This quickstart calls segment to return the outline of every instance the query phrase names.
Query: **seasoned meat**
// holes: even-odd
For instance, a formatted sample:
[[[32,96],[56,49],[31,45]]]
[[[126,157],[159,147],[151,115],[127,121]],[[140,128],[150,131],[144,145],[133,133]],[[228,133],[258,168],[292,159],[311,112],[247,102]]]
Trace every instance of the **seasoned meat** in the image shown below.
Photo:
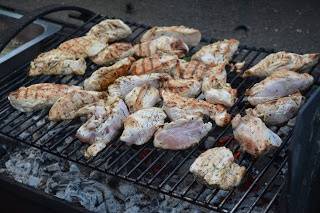
[[[75,90],[59,98],[51,108],[49,112],[49,120],[57,121],[60,120],[72,119],[75,118],[79,109],[88,104],[90,104],[96,102],[101,99],[105,99],[107,97],[107,93],[103,92],[90,91],[82,90]]]
[[[117,43],[114,43],[108,46],[96,55],[90,58],[95,64],[102,65],[109,65],[114,63],[130,55],[128,52],[132,47],[133,46],[129,43],[121,42]]]
[[[11,105],[18,110],[24,112],[29,112],[49,107],[55,103],[57,99],[70,92],[76,90],[80,90],[82,87],[75,86],[71,86],[63,84],[45,83],[36,84],[26,87],[21,87],[17,90],[10,93],[8,97]]]
[[[244,72],[243,76],[246,77],[252,76],[265,77],[269,76],[273,73],[277,71],[282,70],[299,71],[310,67],[314,65],[319,61],[320,55],[320,54],[316,53],[317,54],[307,54],[301,55],[293,53],[289,53],[282,51],[280,52],[274,53],[269,55],[262,60],[257,64]]]
[[[171,74],[175,73],[177,68],[178,68],[178,58],[176,55],[162,54],[155,54],[149,57],[143,58],[142,58],[133,63],[132,68],[131,66],[130,72],[134,75],[138,75],[150,73],[166,73]]]
[[[40,54],[37,58],[32,61],[30,65],[29,76],[44,75],[66,75],[71,74],[82,75],[85,73],[86,67],[86,63],[84,59],[75,57],[73,54],[57,49],[54,49],[47,52]]]
[[[93,35],[101,40],[109,42],[112,42],[120,40],[125,38],[129,36],[132,32],[129,26],[125,24],[122,20],[116,19],[106,19],[97,24],[91,28],[87,35]]]
[[[193,98],[200,94],[201,90],[201,84],[199,81],[192,79],[168,79],[170,80],[165,80],[162,82],[161,83],[160,87],[165,90],[171,92],[179,94],[180,96],[187,97],[193,97]]]
[[[312,85],[314,80],[312,76],[306,73],[301,74],[291,71],[282,70],[275,72],[265,79],[260,82],[256,84],[251,88],[246,91],[246,94],[251,105],[255,105],[263,103],[268,101],[275,100],[281,97],[284,97],[299,91],[303,91],[307,89]]]
[[[161,108],[151,107],[152,108],[142,109],[130,115],[125,119],[124,124],[124,130],[119,140],[126,142],[128,144],[142,145],[149,141],[152,137],[154,133],[159,127],[163,125],[166,115]]]
[[[269,151],[271,148],[280,146],[282,142],[281,138],[276,134],[266,127],[266,126],[261,119],[250,114],[248,114],[243,117],[239,114],[233,118],[232,123],[233,133],[235,138],[239,143],[242,149],[248,153],[256,157],[265,153]]]
[[[267,102],[260,104],[259,104],[253,109],[247,109],[247,114],[251,114],[255,115],[260,118],[268,125],[279,125],[284,123],[288,121],[296,115],[304,99],[300,92],[295,93],[295,94],[272,101]]]
[[[176,55],[179,57],[183,57],[189,50],[188,46],[181,40],[173,37],[163,36],[162,36],[153,40],[134,45],[133,49],[132,50],[136,56],[141,57],[148,57],[154,55],[152,54],[160,53],[164,53]]]
[[[135,59],[132,57],[128,57],[130,58],[126,58],[119,61],[113,65],[108,67],[102,67],[92,73],[92,75],[84,81],[84,86],[85,90],[103,91],[107,90],[108,86],[113,83],[116,79],[122,76],[125,76],[129,74],[129,70],[131,66]]]
[[[135,88],[130,92],[126,95],[125,100],[130,112],[134,112],[139,110],[142,109],[149,108],[154,106],[159,102],[161,101],[160,95],[158,89],[147,84],[143,85]]]
[[[153,143],[155,147],[165,149],[175,150],[179,150],[186,149],[194,145],[199,143],[201,139],[207,135],[213,125],[209,122],[204,124],[201,118],[182,118],[175,121],[169,123],[165,123],[163,127],[158,130],[155,134]]]
[[[193,173],[197,180],[202,183],[210,187],[216,187],[225,190],[230,190],[234,187],[238,186],[241,182],[241,181],[245,174],[246,169],[242,166],[240,166],[234,162],[234,158],[232,152],[228,148],[224,147],[217,147],[208,150],[201,154],[193,163],[190,168],[190,172]]]
[[[220,105],[211,104],[205,101],[192,98],[183,97],[177,94],[165,91],[162,91],[161,95],[163,99],[163,108],[167,114],[172,121],[182,118],[197,117],[201,117],[207,115],[211,117],[215,122],[219,126],[224,126],[230,122],[230,114],[228,114],[226,108]]]
[[[191,59],[193,60],[197,60],[201,61],[206,64],[225,64],[229,62],[232,58],[233,54],[235,53],[238,48],[239,44],[239,41],[234,39],[224,39],[226,40],[216,42],[203,47],[197,52],[193,55]]]
[[[201,39],[201,32],[198,30],[193,28],[189,28],[184,26],[171,26],[169,27],[154,27],[149,30],[143,34],[140,41],[143,42],[152,40],[165,35],[165,36],[174,37],[178,39],[180,39],[189,46],[197,46],[199,43]]]

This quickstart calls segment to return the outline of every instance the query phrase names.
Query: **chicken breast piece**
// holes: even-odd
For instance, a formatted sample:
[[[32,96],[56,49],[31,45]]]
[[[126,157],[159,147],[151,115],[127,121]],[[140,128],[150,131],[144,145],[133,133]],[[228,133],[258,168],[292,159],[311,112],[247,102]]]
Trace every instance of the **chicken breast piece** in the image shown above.
[[[109,42],[112,42],[120,40],[125,38],[129,36],[132,32],[129,26],[125,24],[122,20],[118,19],[106,19],[91,28],[87,35],[93,35],[101,40]]]
[[[66,75],[71,74],[82,75],[85,73],[86,67],[86,63],[84,59],[82,58],[78,58],[72,54],[58,49],[54,49],[47,52],[40,54],[37,58],[32,61],[30,65],[30,69],[28,74],[29,76],[44,75]]]
[[[142,109],[149,108],[155,106],[157,103],[161,101],[160,95],[158,89],[147,84],[146,84],[139,87],[136,87],[130,92],[126,95],[125,100],[130,112],[134,112],[139,110]]]
[[[72,91],[81,89],[81,87],[75,86],[71,86],[63,84],[45,83],[36,84],[26,87],[21,87],[17,90],[10,93],[8,99],[13,107],[18,110],[22,112],[29,112],[37,110],[46,108],[52,106],[57,100],[59,98]]]
[[[225,64],[229,62],[232,58],[233,54],[235,53],[238,48],[239,44],[239,41],[234,39],[224,39],[226,40],[216,42],[212,44],[203,47],[197,52],[193,55],[191,59],[194,60],[198,60],[206,64]]]
[[[176,55],[162,54],[155,54],[151,56],[150,57],[142,58],[133,63],[132,67],[131,65],[130,73],[134,75],[138,75],[152,73],[166,73],[171,74],[175,73],[177,68],[178,68],[178,58]]]
[[[170,79],[168,80],[164,80],[161,84],[160,86],[163,90],[179,94],[180,96],[187,97],[191,97],[193,98],[199,95],[201,91],[201,84],[199,81],[192,79]]]
[[[166,115],[161,108],[151,107],[152,108],[142,109],[130,115],[125,119],[124,124],[124,130],[120,138],[120,140],[125,142],[129,144],[141,145],[147,143],[152,137],[159,127],[163,125]]]
[[[133,57],[129,57],[119,61],[113,65],[108,67],[102,67],[92,73],[92,75],[84,81],[84,86],[85,90],[103,91],[107,90],[108,86],[113,83],[118,78],[122,76],[125,76],[129,74],[129,70],[132,64],[135,60]]]
[[[203,123],[201,118],[182,118],[175,121],[169,123],[165,123],[163,127],[158,130],[155,134],[153,143],[155,147],[164,149],[177,150],[181,150],[189,148],[194,145],[199,143],[202,138],[206,136],[212,127],[212,123]]]
[[[248,109],[246,110],[247,114],[251,114],[256,116],[260,118],[268,125],[279,125],[283,124],[287,122],[296,115],[300,107],[304,100],[304,98],[299,91],[296,93],[287,97],[280,98],[276,100],[267,102],[260,104],[259,104],[253,109]]]
[[[142,36],[140,41],[143,42],[153,40],[161,36],[166,36],[173,37],[179,39],[180,39],[189,46],[197,46],[199,43],[201,39],[201,32],[198,30],[193,28],[189,28],[184,26],[171,26],[167,27],[154,27],[150,29],[145,33]]]
[[[314,65],[319,61],[320,55],[319,53],[312,54],[308,54],[300,55],[298,54],[281,51],[281,52],[274,53],[269,55],[263,59],[257,64],[244,72],[243,77],[255,76],[262,77],[266,77],[277,71],[282,70],[298,71],[306,69]]]
[[[114,63],[130,55],[128,52],[132,47],[133,46],[129,43],[121,42],[117,43],[114,43],[108,46],[96,55],[90,58],[95,64],[102,65],[109,65]]]
[[[75,118],[79,109],[88,104],[90,104],[96,102],[101,99],[106,99],[107,97],[107,93],[103,92],[90,91],[82,90],[78,90],[70,92],[69,93],[59,98],[51,108],[49,112],[49,120],[56,121],[62,120],[71,119]]]
[[[74,38],[64,42],[59,45],[58,49],[62,50],[62,51],[71,53],[73,55],[78,58],[83,58],[92,57],[96,55],[108,46],[107,45],[106,43],[97,39],[96,37],[92,36],[81,36],[83,37]]]
[[[181,40],[173,37],[163,36],[162,36],[153,40],[134,45],[133,49],[132,50],[137,57],[148,57],[154,55],[152,54],[161,53],[165,53],[169,54],[176,55],[179,57],[183,57],[189,50],[188,46]]]
[[[268,152],[272,148],[281,146],[282,141],[280,137],[269,129],[266,126],[261,119],[252,115],[248,114],[243,117],[239,114],[234,117],[232,121],[232,125],[234,137],[239,143],[242,149],[248,153],[256,157]]]
[[[197,180],[202,183],[210,187],[219,188],[225,190],[230,190],[235,187],[239,185],[245,174],[246,169],[242,166],[240,166],[234,162],[234,158],[232,152],[228,148],[224,147],[217,147],[208,150],[201,154],[193,163],[190,168],[190,172],[193,173]]]
[[[255,105],[278,99],[278,98],[287,96],[294,93],[299,91],[303,91],[309,88],[313,83],[314,78],[309,74],[305,73],[301,74],[291,71],[282,70],[275,72],[260,82],[256,84],[251,88],[246,91],[246,95],[248,96],[248,100],[251,105]]]
[[[159,88],[159,83],[160,79],[166,79],[171,77],[168,74],[164,73],[149,73],[151,74],[147,74],[138,76],[136,75],[119,77],[113,84],[108,87],[108,91],[111,96],[118,96],[122,98],[124,98],[133,88],[141,86],[145,84],[146,84],[150,85],[156,88]]]
[[[212,119],[213,119],[218,126],[224,126],[230,122],[231,116],[227,112],[226,108],[224,106],[220,105],[211,104],[205,101],[196,99],[183,97],[177,94],[165,91],[162,91],[161,93],[163,100],[163,108],[167,114],[169,118],[173,121],[177,120],[181,118],[200,117],[204,115],[208,115]]]

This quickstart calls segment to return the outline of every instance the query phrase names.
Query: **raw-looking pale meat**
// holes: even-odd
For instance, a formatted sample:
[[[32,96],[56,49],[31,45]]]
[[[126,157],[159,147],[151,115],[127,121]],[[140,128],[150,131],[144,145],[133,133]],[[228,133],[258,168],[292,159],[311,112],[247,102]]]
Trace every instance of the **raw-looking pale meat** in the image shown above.
[[[319,53],[299,55],[299,54],[285,52],[281,50],[281,52],[274,53],[269,55],[263,59],[257,64],[244,72],[243,77],[255,76],[262,77],[266,77],[277,71],[282,70],[299,71],[304,70],[314,65],[319,61],[320,55]]]
[[[295,93],[295,94],[272,101],[267,102],[260,104],[259,104],[253,109],[248,109],[246,110],[247,114],[252,114],[260,118],[268,125],[280,125],[285,123],[295,116],[304,100],[304,98],[301,94],[300,92]]]
[[[149,141],[160,126],[163,126],[166,115],[161,108],[151,107],[152,108],[142,109],[130,115],[125,119],[124,124],[124,130],[119,140],[126,142],[128,144],[142,145]]]
[[[165,36],[174,37],[178,39],[180,39],[189,46],[197,46],[199,43],[201,39],[201,32],[198,30],[193,28],[189,28],[184,26],[171,26],[167,27],[153,27],[143,34],[140,41],[143,42],[153,40],[161,36]]]
[[[85,73],[86,67],[86,61],[82,58],[77,58],[75,55],[58,49],[54,49],[47,52],[40,54],[37,58],[32,61],[30,65],[30,69],[28,74],[29,76],[44,75],[70,75],[68,74],[82,75]]]
[[[153,143],[155,147],[165,149],[175,150],[179,150],[186,149],[199,143],[202,138],[206,136],[212,127],[212,123],[203,123],[202,118],[182,118],[175,121],[169,123],[165,123],[163,127],[158,130],[155,134]]]
[[[256,84],[251,88],[246,91],[247,99],[251,105],[255,105],[278,99],[278,98],[287,96],[292,94],[296,92],[303,91],[309,88],[313,84],[314,78],[309,74],[305,73],[301,74],[291,71],[281,70],[274,73],[260,82]]]
[[[160,95],[158,89],[147,84],[144,85],[139,87],[136,87],[130,92],[126,95],[125,100],[130,112],[134,112],[140,110],[140,109],[149,108],[154,106],[159,102],[161,101]]]
[[[235,138],[239,143],[242,149],[248,153],[256,157],[268,152],[271,148],[278,147],[281,145],[282,141],[280,137],[269,129],[266,126],[261,119],[255,116],[248,114],[243,117],[239,114],[238,114],[233,118],[232,123],[233,133]]]
[[[193,163],[190,168],[190,172],[195,176],[198,181],[210,187],[219,188],[225,190],[230,190],[235,187],[239,185],[244,176],[246,171],[245,167],[239,165],[234,162],[234,158],[232,152],[228,148],[224,147],[217,147],[208,150],[201,154]]]
[[[181,96],[185,97],[189,97],[193,98],[199,95],[201,91],[201,83],[198,81],[194,79],[170,79],[168,80],[164,80],[161,84],[160,86],[163,90],[179,94]]]
[[[44,83],[35,84],[27,87],[21,87],[17,90],[10,93],[8,97],[11,105],[18,110],[22,112],[29,112],[37,110],[46,108],[52,106],[59,98],[72,91],[82,89],[78,86],[71,86],[64,84]]]

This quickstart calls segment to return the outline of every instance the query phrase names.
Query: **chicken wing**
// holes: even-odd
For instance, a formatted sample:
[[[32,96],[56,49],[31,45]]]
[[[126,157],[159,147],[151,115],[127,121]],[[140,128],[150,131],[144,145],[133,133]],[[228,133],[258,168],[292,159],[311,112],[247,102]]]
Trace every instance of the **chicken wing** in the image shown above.
[[[266,77],[277,71],[282,70],[299,71],[310,67],[314,65],[319,61],[320,55],[320,54],[316,53],[317,54],[307,54],[301,55],[293,53],[289,53],[282,51],[280,52],[274,53],[269,55],[262,60],[257,64],[244,72],[243,77],[255,76],[262,77]]]
[[[224,190],[229,190],[239,185],[241,181],[245,174],[246,169],[242,166],[240,166],[234,162],[234,158],[232,152],[228,148],[224,147],[217,147],[208,150],[201,154],[193,163],[190,168],[190,172],[193,173],[197,180],[202,183],[210,187],[217,187]]]
[[[211,117],[215,122],[219,126],[224,126],[230,122],[231,115],[227,113],[225,106],[219,105],[211,104],[205,101],[196,99],[183,97],[177,94],[165,91],[162,91],[161,93],[163,100],[163,108],[171,120],[177,120],[181,118],[200,117],[207,115]]]
[[[103,92],[90,91],[82,90],[75,90],[59,98],[54,104],[51,108],[49,112],[49,120],[57,121],[60,120],[72,119],[75,118],[79,109],[88,104],[90,104],[96,102],[101,99],[106,99],[107,97],[107,93]]]
[[[124,130],[120,138],[120,140],[125,142],[129,144],[141,145],[147,143],[152,137],[159,127],[163,125],[166,115],[161,108],[151,107],[152,108],[142,109],[130,115],[125,119],[124,124]]]
[[[174,37],[178,39],[180,39],[189,46],[197,46],[199,43],[201,39],[201,32],[198,30],[193,28],[189,28],[184,26],[172,26],[168,27],[154,27],[149,30],[143,34],[140,41],[143,42],[153,40],[161,36],[166,35],[164,36]]]
[[[251,88],[246,91],[247,98],[251,105],[255,105],[263,103],[269,101],[275,100],[281,97],[284,97],[299,91],[303,91],[310,87],[313,83],[313,77],[306,73],[301,74],[291,71],[282,70],[273,73],[268,77],[260,82],[256,84]]]
[[[182,118],[177,120],[170,123],[167,123],[155,133],[155,135],[153,143],[155,147],[165,149],[175,150],[179,150],[186,149],[194,145],[199,143],[202,138],[206,136],[212,127],[212,123],[203,123],[202,118],[193,118],[185,119],[187,118]]]
[[[163,90],[179,94],[180,96],[193,98],[200,94],[201,90],[201,83],[198,81],[194,79],[168,79],[170,80],[166,80],[162,81],[160,86]]]
[[[133,63],[131,67],[130,72],[134,75],[138,75],[150,73],[166,73],[171,74],[175,73],[177,68],[178,68],[178,58],[176,55],[162,54],[155,54],[149,57],[143,58],[142,58]]]
[[[269,151],[271,148],[280,146],[282,142],[281,138],[276,134],[266,127],[266,126],[261,119],[252,115],[248,114],[243,117],[239,114],[233,118],[232,123],[233,132],[235,139],[239,142],[242,149],[248,153],[256,157],[265,153]]]
[[[24,112],[29,112],[41,109],[46,108],[54,104],[57,100],[57,99],[70,92],[76,90],[80,90],[82,87],[75,86],[71,86],[63,84],[45,83],[36,84],[26,87],[22,87],[17,90],[10,93],[8,97],[11,105],[18,110]]]
[[[131,66],[135,59],[133,57],[129,57],[119,61],[113,65],[108,67],[102,67],[92,73],[92,75],[84,81],[84,86],[85,90],[103,91],[107,90],[108,86],[113,83],[116,79],[122,76],[125,76],[129,74],[129,70]]]
[[[86,67],[86,63],[84,59],[82,58],[76,58],[73,54],[57,49],[53,49],[53,50],[40,54],[37,58],[32,61],[30,65],[29,76],[44,75],[66,75],[71,74],[82,75],[85,73]]]
[[[93,35],[101,40],[109,42],[112,42],[120,40],[125,38],[129,36],[132,32],[129,26],[125,24],[122,20],[116,19],[106,19],[91,28],[87,35]]]
[[[141,109],[153,107],[156,104],[161,101],[160,95],[158,89],[151,86],[147,84],[146,84],[139,87],[136,87],[130,92],[126,95],[125,100],[130,112],[134,112],[139,110]]]
[[[267,102],[260,104],[258,104],[254,109],[250,109],[252,108],[246,110],[247,114],[251,114],[256,116],[260,118],[268,125],[279,125],[284,123],[288,121],[296,115],[300,107],[304,100],[304,98],[299,91],[296,93],[287,97],[280,98],[276,100]]]
[[[197,60],[201,61],[206,64],[225,64],[229,62],[232,58],[233,54],[235,53],[238,48],[239,44],[239,41],[234,39],[224,39],[226,40],[216,42],[212,44],[203,47],[197,52],[193,55],[191,59],[193,60]]]
[[[95,64],[102,65],[109,65],[114,63],[128,56],[129,56],[128,52],[132,47],[133,46],[129,43],[121,42],[117,43],[114,43],[108,46],[96,55],[90,58]]]

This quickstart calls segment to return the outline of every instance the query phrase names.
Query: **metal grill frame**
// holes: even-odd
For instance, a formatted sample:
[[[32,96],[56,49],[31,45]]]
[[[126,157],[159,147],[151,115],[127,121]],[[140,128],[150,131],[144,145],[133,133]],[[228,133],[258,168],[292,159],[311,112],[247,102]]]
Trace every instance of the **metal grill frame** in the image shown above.
[[[239,145],[230,137],[232,133],[230,123],[226,128],[221,128],[214,125],[208,136],[203,139],[200,144],[184,151],[172,151],[157,149],[149,143],[139,146],[127,146],[122,142],[115,140],[107,145],[105,149],[94,158],[88,160],[78,153],[87,145],[74,139],[59,152],[55,149],[64,144],[67,139],[72,137],[80,124],[79,120],[66,121],[54,123],[47,120],[47,110],[38,111],[33,113],[19,113],[11,107],[7,99],[8,93],[22,86],[43,82],[69,83],[73,81],[79,84],[99,67],[88,60],[86,74],[82,77],[74,76],[69,78],[52,76],[30,77],[26,76],[29,62],[0,80],[0,138],[12,142],[23,143],[97,171],[120,178],[179,199],[184,200],[203,207],[221,212],[237,212],[248,197],[258,186],[260,190],[256,200],[250,203],[247,210],[249,212],[255,209],[273,185],[277,185],[265,205],[264,213],[268,211],[275,202],[279,194],[284,187],[284,181],[282,170],[286,165],[287,161],[286,149],[292,132],[283,140],[283,144],[276,151],[257,160],[252,159],[249,155],[239,152]],[[248,174],[253,176],[252,180],[249,185],[245,186],[245,190],[241,191],[240,187],[227,192],[217,189],[210,189],[200,184],[193,178],[188,169],[193,160],[205,150],[204,143],[212,134],[216,138],[211,146],[219,146],[224,145],[230,148],[237,156],[237,163],[247,166]],[[234,115],[238,112],[242,112],[247,106],[243,100],[245,89],[250,87],[258,80],[254,78],[240,79],[240,74],[228,72],[228,82],[241,93],[235,106],[230,109],[230,113]],[[64,29],[46,43],[45,51],[53,48],[65,40],[82,35],[95,24],[106,18],[96,14],[81,26],[75,29],[73,33],[65,33]],[[262,48],[254,48],[241,45],[239,49],[233,58],[232,63],[246,61],[244,70],[256,63],[262,58],[275,51]],[[46,122],[33,130],[33,134],[37,133],[45,126],[49,126],[49,132],[56,129],[61,128],[41,144],[37,143],[48,134],[42,132],[35,140],[21,140],[18,136],[44,118]],[[133,33],[128,40],[134,42],[150,27],[139,23],[125,22],[132,28]],[[277,168],[265,184],[261,182],[265,175],[270,172],[270,168]],[[320,70],[316,65],[310,71],[316,78],[317,84]],[[202,46],[217,39],[201,39]],[[221,193],[225,194],[219,202],[212,202]],[[13,134],[15,129],[27,123],[26,127]],[[306,95],[308,97],[317,86],[315,84]],[[3,121],[16,113],[16,114],[8,123]],[[174,179],[176,174],[182,172],[180,179]],[[194,192],[195,188],[200,192],[193,196],[189,192]],[[255,164],[262,164],[257,172]],[[230,206],[230,201],[236,197],[234,204]],[[123,162],[120,158],[131,156]],[[25,118],[15,123],[16,118]],[[194,48],[189,52],[193,53],[198,48]],[[188,183],[179,191],[184,182]],[[64,28],[71,27],[66,24]],[[68,129],[71,125],[72,130]],[[201,197],[207,194],[205,198]],[[170,187],[168,190],[168,182]],[[151,174],[152,176],[146,179]]]

